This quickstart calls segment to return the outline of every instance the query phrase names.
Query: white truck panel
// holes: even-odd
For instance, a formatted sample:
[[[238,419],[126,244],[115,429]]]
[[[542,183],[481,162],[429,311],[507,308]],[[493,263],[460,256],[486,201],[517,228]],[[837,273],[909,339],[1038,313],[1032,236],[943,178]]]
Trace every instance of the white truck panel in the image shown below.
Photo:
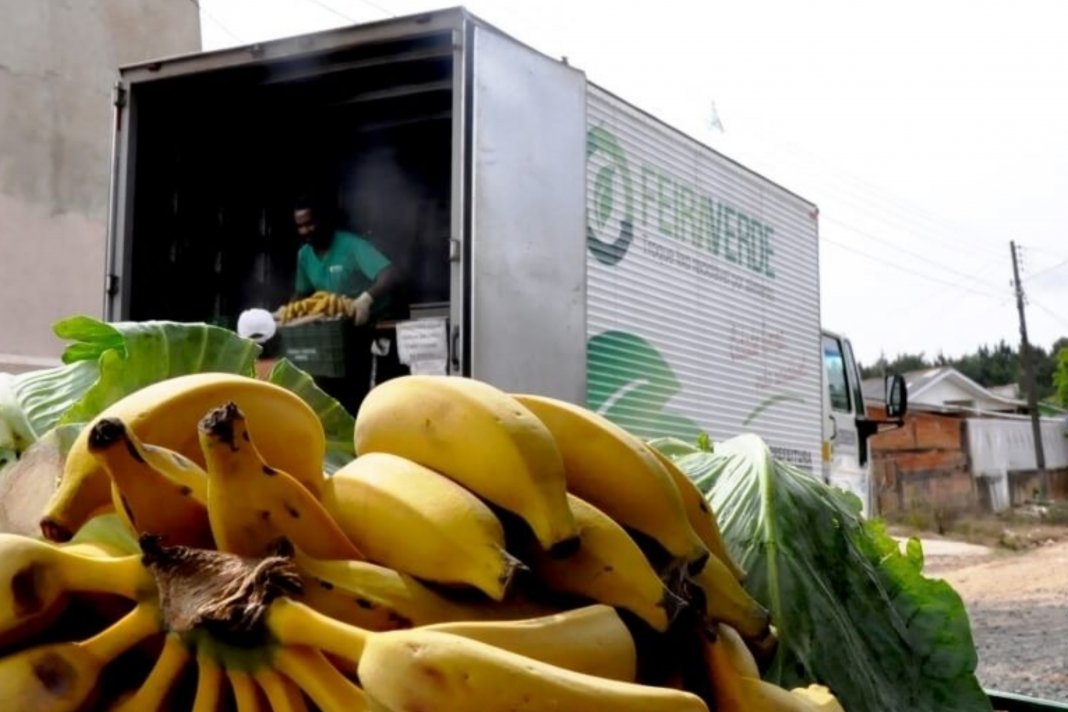
[[[702,430],[716,440],[751,431],[763,437],[778,456],[818,473],[820,458],[822,393],[821,377],[817,215],[815,206],[680,133],[594,85],[589,85],[587,154],[588,404],[641,436],[674,435],[690,440]]]

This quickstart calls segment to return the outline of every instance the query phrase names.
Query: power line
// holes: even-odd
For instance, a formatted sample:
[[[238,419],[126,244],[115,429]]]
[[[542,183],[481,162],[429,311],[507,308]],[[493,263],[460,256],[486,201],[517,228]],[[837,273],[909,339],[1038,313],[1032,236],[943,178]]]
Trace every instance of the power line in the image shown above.
[[[350,22],[356,23],[358,20],[328,5],[320,0],[307,0],[326,10]],[[362,4],[375,9],[387,16],[396,18],[396,14],[384,7],[370,0],[356,0]]]
[[[887,245],[894,249],[934,265],[946,271],[980,283],[989,287],[994,287],[993,283],[977,281],[974,273],[969,274],[937,262],[931,260],[929,256],[914,252],[899,245],[889,240],[860,229],[831,217],[821,217],[824,221],[841,226],[857,234]]]
[[[978,248],[993,254],[1001,252],[990,242],[971,241],[966,243],[958,239],[946,240],[946,232],[958,233],[964,228],[951,223],[941,216],[888,196],[886,190],[845,171],[829,171],[822,157],[806,158],[814,154],[790,141],[775,136],[773,132],[765,132],[762,127],[753,133],[751,124],[749,130],[754,136],[785,148],[785,154],[809,173],[816,172],[829,177],[826,182],[832,193],[850,197],[846,202],[857,204],[856,198],[870,206],[874,206],[876,210],[861,207],[860,210],[871,213],[878,212],[903,224],[911,222],[917,226],[927,223],[920,229],[930,236],[937,235],[942,239],[934,240],[956,249],[966,248],[971,251]],[[783,151],[775,151],[774,159],[782,161]],[[854,189],[859,185],[868,186],[869,190],[858,192]]]
[[[955,286],[947,290],[939,290],[897,310],[891,311],[888,315],[896,315],[909,312],[921,306],[932,306],[936,304],[941,304],[967,291],[968,285],[973,279],[970,278],[966,280],[955,282]],[[975,275],[983,274],[995,266],[1000,267],[1001,260],[991,260],[976,270]],[[1012,299],[1010,295],[1007,299]]]
[[[334,8],[319,0],[306,0],[309,2],[327,11],[336,16],[349,22],[356,23],[356,19]]]
[[[1058,314],[1037,301],[1033,297],[1029,296],[1027,298],[1027,302],[1040,308],[1055,320],[1064,326],[1068,327],[1068,321],[1062,315]]]
[[[903,266],[885,259],[833,240],[821,235],[820,240],[867,258],[872,260],[883,266],[892,267],[906,273],[958,289],[960,285]],[[981,296],[992,299],[997,299],[989,293],[967,288],[963,288],[966,291]]]
[[[245,41],[200,4],[199,0],[189,0],[190,3],[197,8],[200,13],[217,26],[234,40],[240,44],[244,44]]]
[[[1043,269],[1028,276],[1023,278],[1023,281],[1029,281],[1047,273],[1055,270],[1068,264],[1068,258],[1052,266]]]

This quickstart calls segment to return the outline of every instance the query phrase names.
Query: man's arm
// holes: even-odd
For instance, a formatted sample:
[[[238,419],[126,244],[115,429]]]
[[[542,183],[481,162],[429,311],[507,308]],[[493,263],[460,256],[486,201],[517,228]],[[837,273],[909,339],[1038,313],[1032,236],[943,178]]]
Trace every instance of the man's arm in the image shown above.
[[[377,299],[386,294],[396,285],[399,276],[398,271],[394,265],[390,264],[382,269],[378,274],[375,280],[370,287],[366,290],[372,298]]]

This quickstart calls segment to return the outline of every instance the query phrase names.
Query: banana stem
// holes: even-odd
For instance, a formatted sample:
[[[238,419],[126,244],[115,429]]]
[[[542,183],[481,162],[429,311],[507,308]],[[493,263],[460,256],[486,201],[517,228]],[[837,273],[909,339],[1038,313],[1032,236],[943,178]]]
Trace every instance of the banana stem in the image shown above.
[[[179,637],[173,633],[166,637],[163,648],[147,678],[135,694],[118,707],[114,712],[137,712],[141,710],[151,710],[162,709],[165,700],[190,658],[189,652]]]
[[[140,555],[132,555],[116,558],[100,558],[71,553],[63,553],[69,563],[60,568],[64,581],[64,587],[68,590],[102,592],[114,594],[133,600],[141,599],[146,592],[152,592],[156,588],[154,580],[142,564]]]
[[[288,598],[279,598],[272,602],[267,614],[266,625],[271,634],[284,645],[306,646],[320,649],[356,663],[361,657],[369,638],[373,634],[360,628],[343,623],[320,613],[305,605]]]
[[[220,706],[223,676],[222,670],[208,654],[202,651],[198,651],[197,658],[197,684],[192,712],[217,712]]]
[[[368,708],[367,700],[362,690],[342,675],[325,657],[320,651],[303,647],[283,647],[276,653],[275,664],[276,669],[296,683],[323,712],[367,712]]]
[[[131,647],[153,634],[161,631],[158,609],[152,605],[140,603],[122,618],[108,628],[79,644],[84,649],[97,660],[104,664],[114,659]]]

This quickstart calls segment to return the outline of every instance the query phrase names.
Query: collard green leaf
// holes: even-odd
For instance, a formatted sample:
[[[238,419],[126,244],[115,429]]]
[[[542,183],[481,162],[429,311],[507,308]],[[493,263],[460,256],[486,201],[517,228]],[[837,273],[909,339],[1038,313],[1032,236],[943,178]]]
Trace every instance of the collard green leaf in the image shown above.
[[[326,435],[327,446],[324,467],[327,473],[331,474],[355,458],[353,434],[355,423],[353,416],[335,399],[320,389],[309,374],[295,366],[287,358],[277,361],[268,377],[269,381],[292,391],[298,395],[315,411],[323,425]]]
[[[125,322],[103,325],[90,319],[82,318],[76,323],[67,323],[63,331],[69,337],[87,345],[80,353],[92,354],[94,345],[101,349],[96,364],[99,374],[97,380],[63,412],[60,423],[88,422],[105,408],[121,398],[145,386],[175,376],[201,372],[227,372],[253,376],[255,359],[262,347],[229,330],[206,324],[193,324],[161,321]],[[115,340],[112,330],[121,336],[121,345]]]
[[[676,463],[705,491],[732,554],[747,572],[746,589],[770,610],[779,633],[779,646],[764,678],[788,688],[817,682],[828,686],[849,712],[893,710],[950,711],[991,710],[991,706],[974,674],[977,658],[964,603],[946,582],[924,578],[918,541],[903,552],[877,521],[863,520],[856,496],[826,485],[806,472],[774,459],[764,442],[756,435],[744,435],[716,444],[714,451],[673,455]]]

